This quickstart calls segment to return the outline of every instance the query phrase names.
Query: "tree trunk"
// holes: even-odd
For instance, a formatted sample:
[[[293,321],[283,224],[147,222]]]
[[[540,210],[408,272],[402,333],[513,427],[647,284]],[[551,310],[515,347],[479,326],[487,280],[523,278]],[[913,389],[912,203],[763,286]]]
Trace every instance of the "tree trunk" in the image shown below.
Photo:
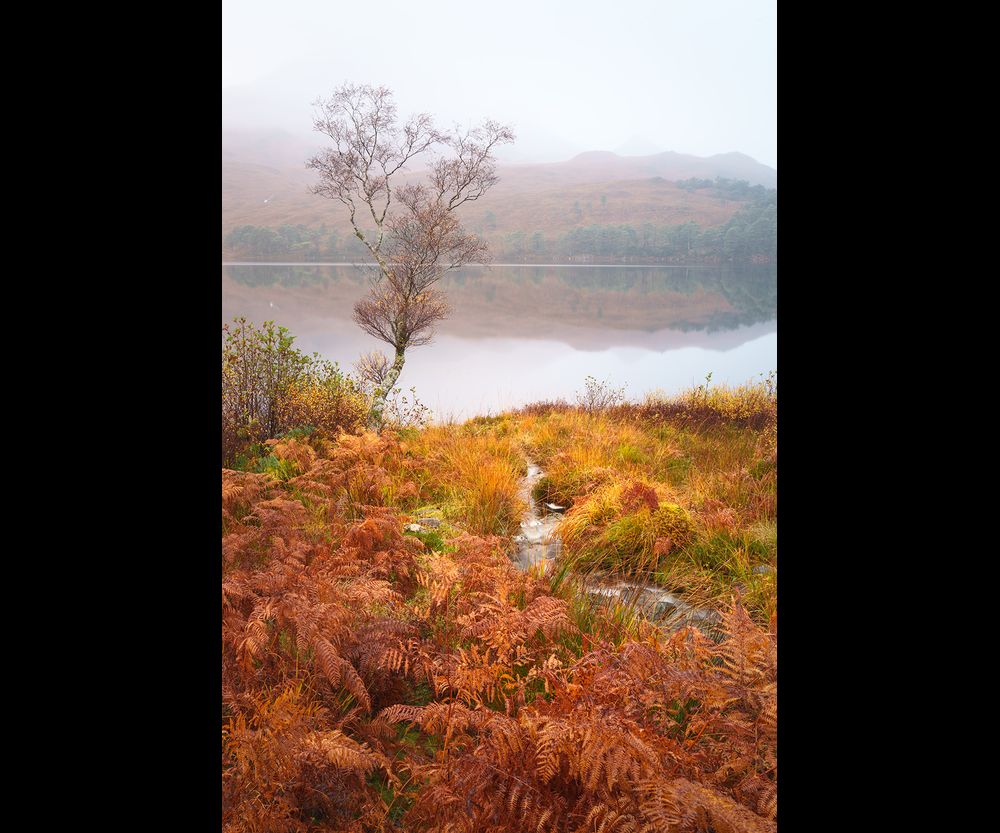
[[[388,395],[392,391],[401,372],[404,362],[404,351],[397,349],[394,362],[387,373],[382,385],[376,390],[367,423],[369,429],[378,432],[382,429],[383,413]]]

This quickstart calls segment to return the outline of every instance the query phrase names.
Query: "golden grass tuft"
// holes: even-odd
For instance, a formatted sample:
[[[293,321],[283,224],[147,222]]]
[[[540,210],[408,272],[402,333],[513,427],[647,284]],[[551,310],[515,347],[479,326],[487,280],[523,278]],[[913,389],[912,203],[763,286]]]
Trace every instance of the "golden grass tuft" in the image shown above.
[[[428,428],[423,435],[431,473],[431,489],[441,500],[449,517],[460,522],[472,533],[486,535],[512,535],[517,529],[526,506],[520,496],[521,480],[524,474],[524,460],[511,439],[489,433],[477,433],[450,426]]]
[[[599,489],[568,513],[557,529],[563,540],[565,556],[576,569],[603,567],[622,572],[638,573],[654,570],[660,557],[684,545],[692,534],[692,521],[688,512],[670,499],[670,489],[660,484],[652,485],[634,481],[617,481]]]

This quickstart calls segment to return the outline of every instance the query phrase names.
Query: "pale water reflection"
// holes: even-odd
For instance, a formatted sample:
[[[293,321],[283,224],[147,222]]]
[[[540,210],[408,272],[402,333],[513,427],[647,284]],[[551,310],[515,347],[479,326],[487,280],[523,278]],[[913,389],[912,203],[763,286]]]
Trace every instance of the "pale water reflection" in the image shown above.
[[[460,418],[497,411],[543,399],[574,398],[588,374],[624,386],[631,399],[658,388],[671,393],[701,382],[710,371],[714,383],[741,383],[777,368],[776,272],[773,267],[742,269],[601,266],[495,265],[489,269],[470,267],[450,273],[441,284],[455,311],[439,328],[434,344],[410,350],[400,381],[403,388],[415,387],[419,398],[441,418]],[[296,335],[296,346],[307,352],[316,352],[348,369],[361,352],[389,348],[359,330],[351,319],[352,304],[366,292],[365,271],[358,266],[262,265],[223,265],[222,286],[223,323],[241,315],[255,322],[273,319]]]

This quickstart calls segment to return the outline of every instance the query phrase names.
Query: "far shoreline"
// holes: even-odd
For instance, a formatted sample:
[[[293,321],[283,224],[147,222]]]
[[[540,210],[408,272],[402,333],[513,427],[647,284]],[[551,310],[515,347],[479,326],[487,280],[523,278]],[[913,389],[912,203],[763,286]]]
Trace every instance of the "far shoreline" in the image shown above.
[[[680,268],[689,269],[693,268],[716,269],[725,266],[737,267],[760,266],[776,266],[776,263],[692,263],[688,264],[668,263],[630,263],[617,261],[613,262],[590,262],[584,263],[570,262],[558,263],[526,262],[515,262],[470,263],[465,266],[485,267],[498,266],[536,266],[550,268],[583,268],[610,267],[633,268]],[[324,261],[229,261],[223,260],[221,266],[374,266],[372,262]]]

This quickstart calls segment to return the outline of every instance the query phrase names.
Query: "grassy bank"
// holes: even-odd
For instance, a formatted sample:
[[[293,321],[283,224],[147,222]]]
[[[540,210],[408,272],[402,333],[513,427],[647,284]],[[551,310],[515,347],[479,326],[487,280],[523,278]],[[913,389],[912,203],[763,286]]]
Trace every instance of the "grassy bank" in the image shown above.
[[[299,431],[265,443],[257,458],[240,460],[245,471],[223,468],[223,784],[225,830],[361,831],[773,830],[776,806],[776,396],[768,383],[739,389],[697,389],[677,398],[588,410],[555,403],[449,426],[358,434]],[[547,472],[534,497],[570,506],[561,525],[564,562],[577,571],[597,570],[649,580],[723,612],[723,637],[715,642],[693,628],[667,635],[623,609],[595,607],[571,587],[518,571],[509,557],[524,505],[518,491],[529,457]],[[427,518],[419,532],[405,531],[408,523]]]

